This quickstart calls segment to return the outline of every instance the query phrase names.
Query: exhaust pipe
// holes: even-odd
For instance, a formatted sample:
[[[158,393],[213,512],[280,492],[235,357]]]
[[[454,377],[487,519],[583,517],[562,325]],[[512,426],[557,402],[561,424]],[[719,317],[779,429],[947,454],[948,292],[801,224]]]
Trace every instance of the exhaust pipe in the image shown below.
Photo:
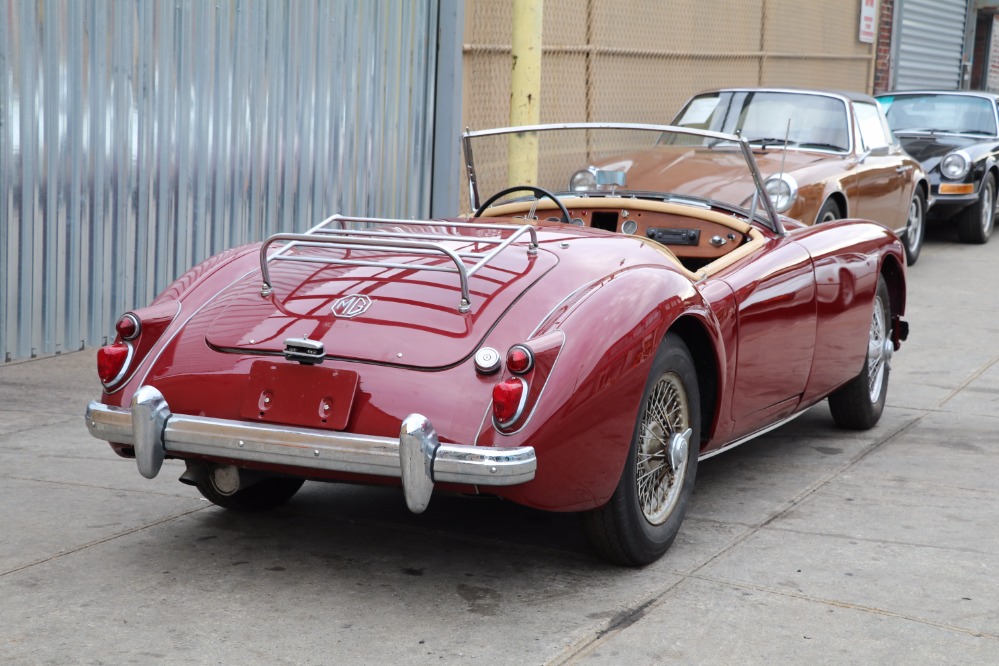
[[[196,486],[209,484],[221,495],[230,496],[263,480],[272,476],[259,471],[244,469],[231,465],[212,465],[199,461],[187,460],[185,472],[180,476],[179,481],[187,485]]]

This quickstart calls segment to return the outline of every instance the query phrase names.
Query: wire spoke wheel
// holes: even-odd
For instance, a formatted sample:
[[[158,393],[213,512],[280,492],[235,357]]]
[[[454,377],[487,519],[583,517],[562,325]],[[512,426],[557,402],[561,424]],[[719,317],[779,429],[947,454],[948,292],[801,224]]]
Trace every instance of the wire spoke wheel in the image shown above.
[[[888,326],[886,306],[879,295],[876,299],[872,317],[868,350],[868,370],[869,394],[871,402],[876,402],[880,396],[886,373],[893,349],[891,343],[888,339]]]
[[[832,416],[838,425],[845,428],[863,430],[871,428],[878,422],[884,409],[894,348],[891,326],[891,303],[887,285],[883,277],[879,277],[874,299],[865,360],[859,374],[852,380],[830,395],[828,400]]]
[[[628,566],[640,566],[654,561],[665,553],[677,535],[691,500],[699,455],[701,410],[698,373],[689,350],[682,338],[674,333],[667,333],[651,364],[635,417],[635,423],[628,446],[619,449],[624,460],[620,477],[610,499],[602,506],[582,514],[583,526],[594,548],[609,561]]]
[[[690,409],[682,379],[675,372],[668,372],[659,379],[649,397],[640,427],[640,437],[636,461],[636,478],[639,503],[646,519],[653,525],[662,524],[670,514],[678,500],[685,470],[674,470],[669,454],[670,441],[673,434],[684,432],[690,425]]]

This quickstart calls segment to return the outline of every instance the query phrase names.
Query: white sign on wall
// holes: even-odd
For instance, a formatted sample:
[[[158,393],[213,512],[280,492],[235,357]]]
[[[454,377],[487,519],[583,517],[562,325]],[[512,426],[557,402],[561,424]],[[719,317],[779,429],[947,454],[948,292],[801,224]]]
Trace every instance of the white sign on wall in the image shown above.
[[[859,42],[872,43],[874,42],[876,26],[876,10],[877,0],[861,0],[859,27]]]

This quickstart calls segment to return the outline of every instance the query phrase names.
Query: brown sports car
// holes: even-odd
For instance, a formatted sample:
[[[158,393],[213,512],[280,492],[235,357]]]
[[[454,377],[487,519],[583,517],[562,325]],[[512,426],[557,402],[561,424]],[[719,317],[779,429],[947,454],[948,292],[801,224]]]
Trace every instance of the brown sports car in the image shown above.
[[[884,113],[874,98],[860,93],[791,89],[735,88],[704,92],[690,99],[673,121],[673,125],[741,135],[752,145],[757,162],[766,180],[766,189],[779,213],[810,225],[844,217],[871,219],[896,232],[903,240],[909,265],[916,261],[922,244],[929,186],[925,172],[902,148],[889,129]],[[674,170],[679,178],[697,178],[705,196],[716,197],[715,191],[742,187],[748,195],[752,190],[751,183],[731,179],[718,156],[707,156],[697,149],[678,159],[671,150],[659,155],[654,151],[643,152],[628,169],[628,188],[640,187],[641,173],[646,172],[662,187],[664,172]],[[698,144],[716,153],[732,148],[713,140]],[[587,175],[577,174],[577,185],[581,190],[591,185]],[[591,168],[594,183],[597,179],[596,168]]]

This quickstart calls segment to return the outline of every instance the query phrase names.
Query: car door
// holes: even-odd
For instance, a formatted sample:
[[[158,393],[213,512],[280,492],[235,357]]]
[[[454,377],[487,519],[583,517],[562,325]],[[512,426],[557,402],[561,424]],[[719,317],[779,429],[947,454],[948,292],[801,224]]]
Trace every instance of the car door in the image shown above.
[[[708,278],[707,282],[717,280],[724,281],[734,296],[737,338],[736,367],[730,400],[730,416],[733,422],[732,439],[751,433],[793,413],[807,384],[812,363],[816,336],[816,285],[811,257],[805,249],[785,236],[772,239],[748,261],[740,262]]]
[[[904,228],[911,191],[912,166],[903,159],[904,154],[894,140],[883,119],[883,115],[876,104],[855,101],[853,105],[856,122],[856,139],[858,159],[855,169],[854,190],[849,193],[852,200],[851,217],[865,218],[879,223],[890,229],[897,230]]]

